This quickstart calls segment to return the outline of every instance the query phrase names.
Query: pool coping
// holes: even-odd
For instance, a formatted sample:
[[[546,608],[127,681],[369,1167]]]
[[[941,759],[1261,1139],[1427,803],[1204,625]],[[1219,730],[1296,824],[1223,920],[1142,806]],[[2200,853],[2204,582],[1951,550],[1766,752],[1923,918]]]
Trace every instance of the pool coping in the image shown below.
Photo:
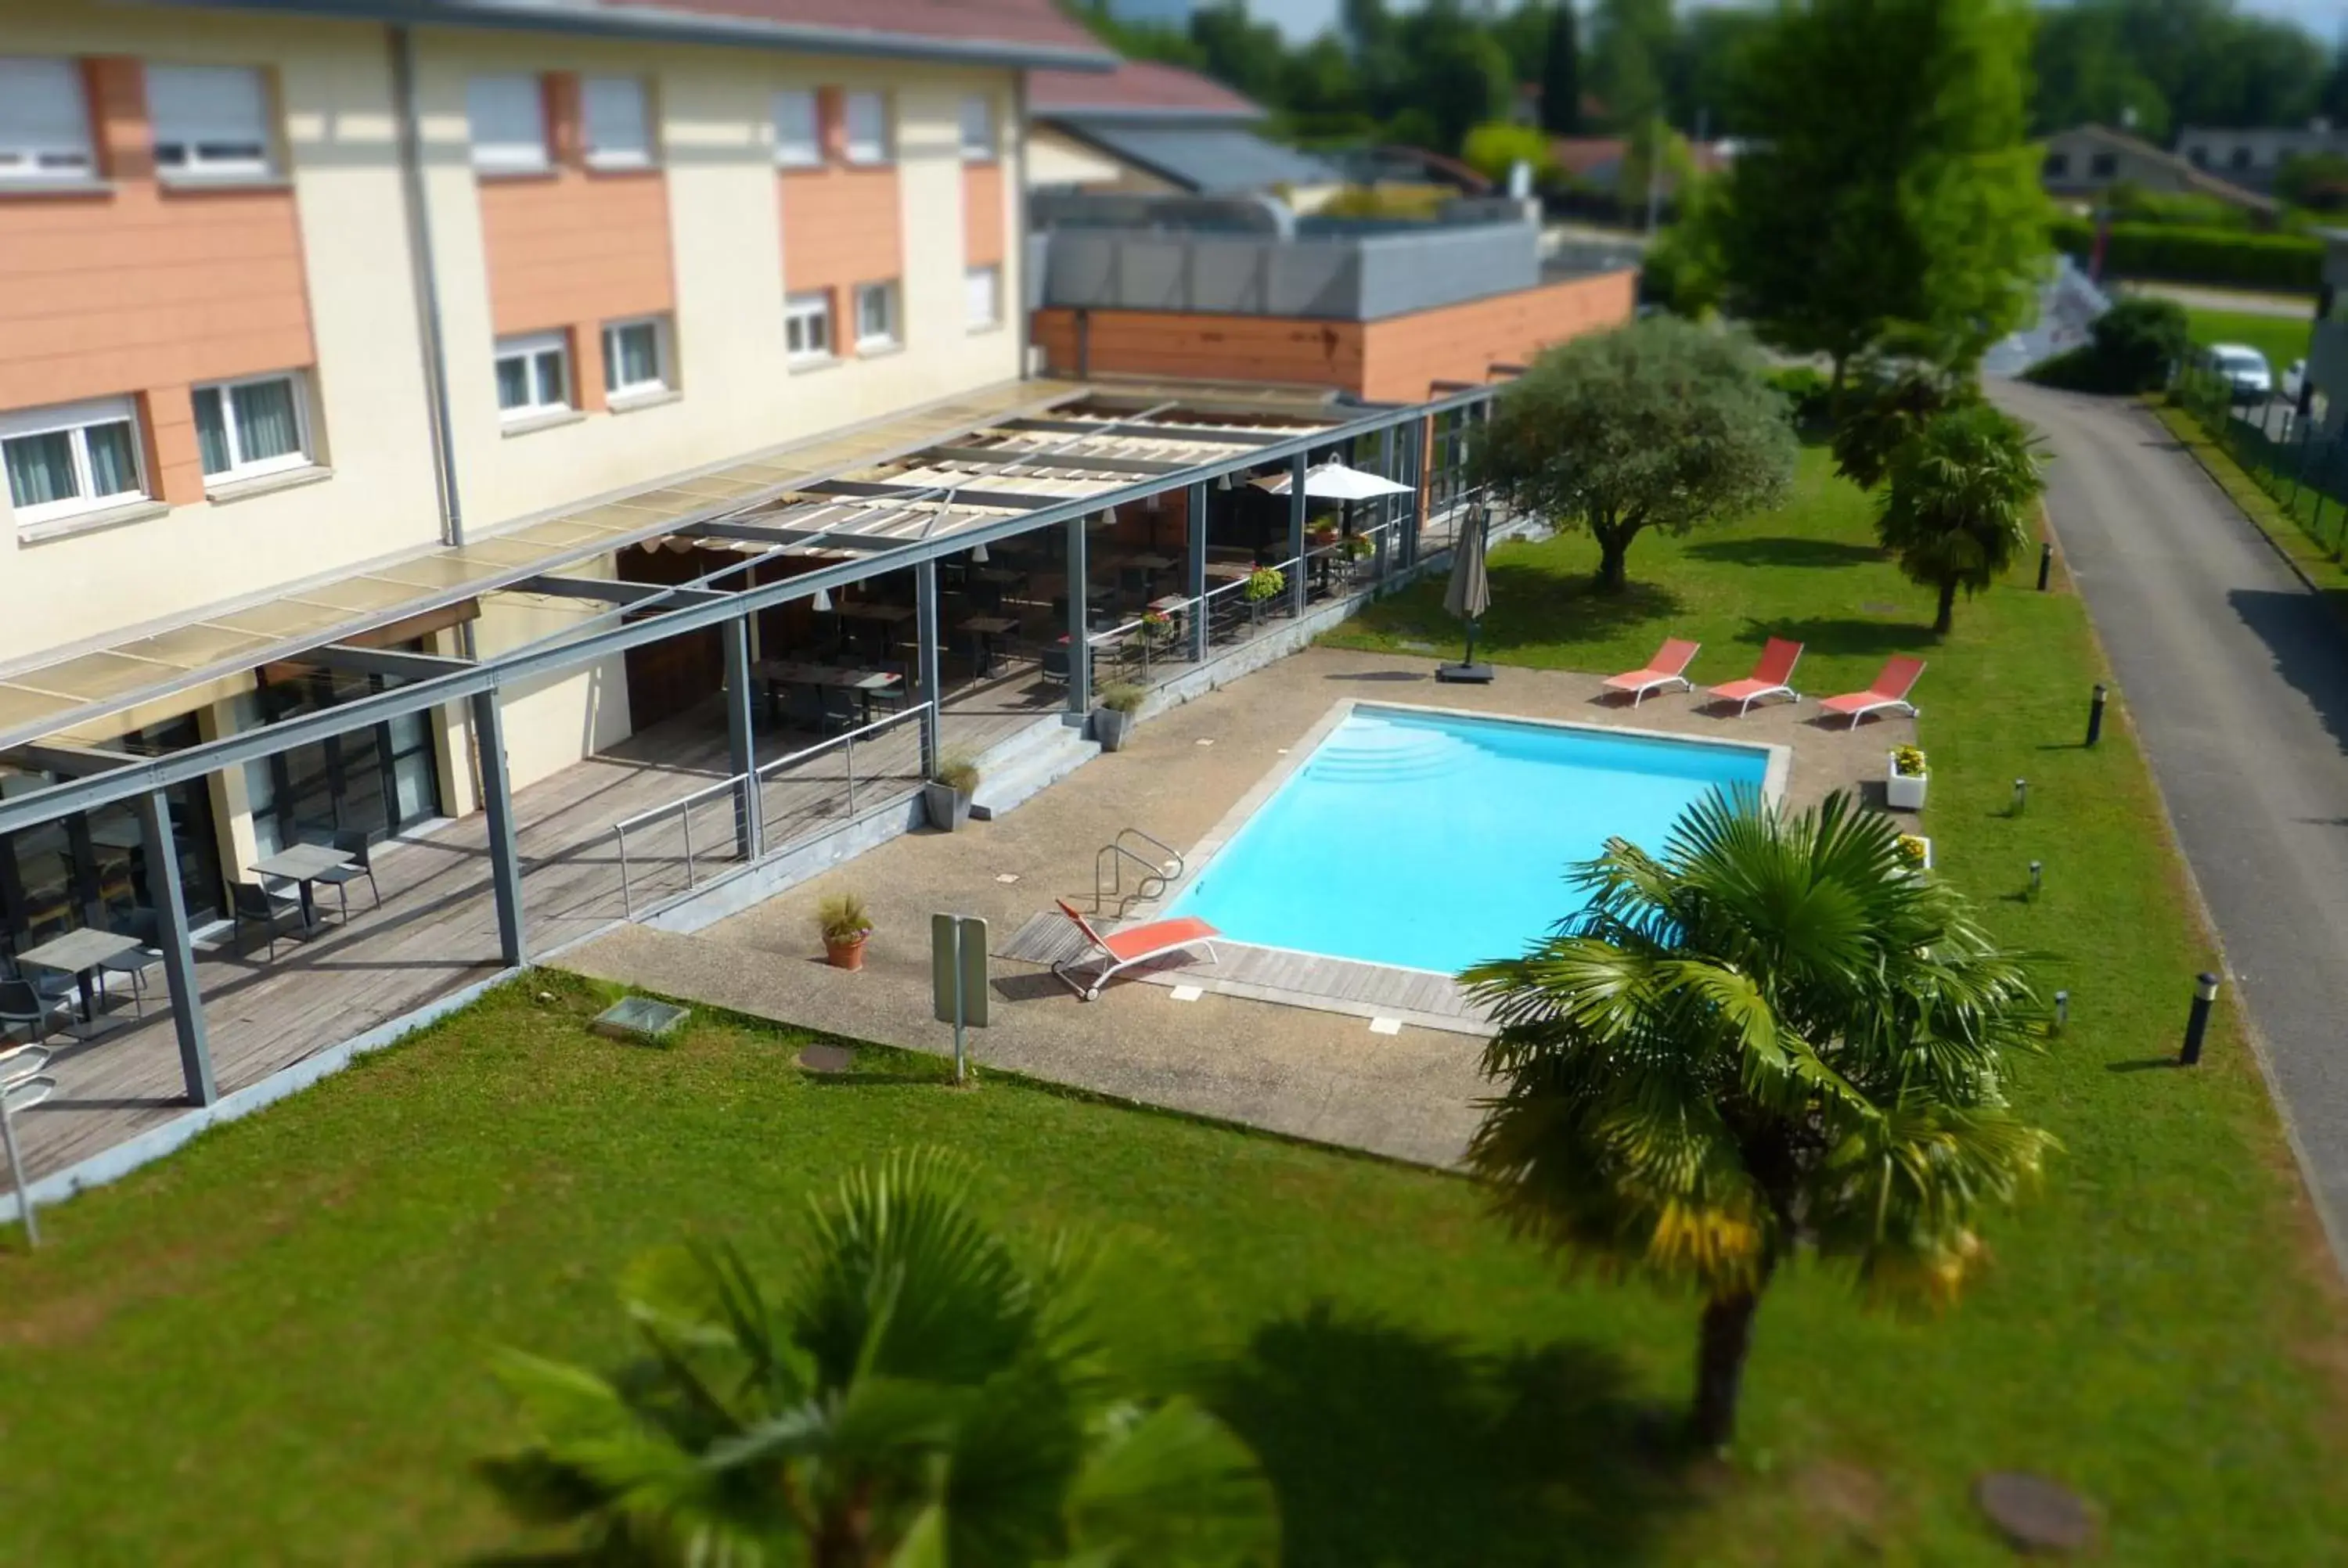
[[[1182,855],[1183,872],[1154,903],[1158,910],[1171,908],[1230,843],[1341,723],[1360,709],[1581,732],[1613,738],[1640,738],[1681,744],[1761,752],[1766,756],[1762,796],[1773,804],[1781,804],[1790,774],[1793,749],[1781,743],[1688,734],[1638,726],[1538,717],[1379,699],[1340,698],[1292,743],[1275,763]],[[1228,945],[1286,953],[1404,976],[1452,978],[1447,972],[1231,940]],[[1360,1002],[1291,990],[1263,999],[1354,1014],[1366,1011]],[[1465,1032],[1489,1032],[1470,1023]],[[1412,1019],[1416,1022],[1436,1024],[1433,1019]]]

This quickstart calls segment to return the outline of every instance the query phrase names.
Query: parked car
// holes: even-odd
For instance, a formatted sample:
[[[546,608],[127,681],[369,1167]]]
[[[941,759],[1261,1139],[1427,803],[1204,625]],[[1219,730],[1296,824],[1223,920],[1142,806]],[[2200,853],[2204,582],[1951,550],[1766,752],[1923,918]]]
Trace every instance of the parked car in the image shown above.
[[[2230,401],[2239,404],[2264,403],[2273,395],[2273,379],[2271,366],[2263,354],[2254,348],[2240,344],[2219,343],[2209,346],[2205,353],[2205,364],[2228,384]]]

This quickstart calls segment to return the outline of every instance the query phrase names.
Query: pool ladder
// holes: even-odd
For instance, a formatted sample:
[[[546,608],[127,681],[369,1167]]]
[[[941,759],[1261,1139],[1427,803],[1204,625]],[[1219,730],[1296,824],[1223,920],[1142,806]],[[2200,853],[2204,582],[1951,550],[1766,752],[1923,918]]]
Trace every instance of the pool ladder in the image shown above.
[[[1101,847],[1096,857],[1095,913],[1104,913],[1109,897],[1117,897],[1116,913],[1121,917],[1132,901],[1159,897],[1185,873],[1183,856],[1170,845],[1141,830],[1129,826],[1122,829],[1111,843]],[[1122,887],[1123,869],[1128,861],[1139,869],[1136,888],[1128,894]],[[1128,842],[1134,838],[1166,856],[1163,861],[1151,861]]]

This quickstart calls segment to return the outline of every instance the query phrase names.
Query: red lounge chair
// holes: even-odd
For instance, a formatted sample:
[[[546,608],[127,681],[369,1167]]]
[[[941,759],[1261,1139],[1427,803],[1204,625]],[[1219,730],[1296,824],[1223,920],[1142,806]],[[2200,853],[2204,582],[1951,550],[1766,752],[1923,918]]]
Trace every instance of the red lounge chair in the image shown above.
[[[1827,712],[1849,716],[1852,729],[1861,718],[1880,710],[1896,709],[1913,718],[1920,712],[1907,698],[1925,667],[1925,661],[1899,654],[1889,658],[1882,671],[1866,691],[1823,699],[1821,705]]]
[[[1739,702],[1739,717],[1756,701],[1778,695],[1798,702],[1800,695],[1790,684],[1791,675],[1803,651],[1803,644],[1780,638],[1769,638],[1751,677],[1709,689],[1706,696],[1712,701]]]
[[[1094,1000],[1106,982],[1124,968],[1185,948],[1203,946],[1208,961],[1214,961],[1213,940],[1221,935],[1216,927],[1193,917],[1156,921],[1104,937],[1096,931],[1084,916],[1064,900],[1055,900],[1063,913],[1077,927],[1091,947],[1082,958],[1054,965],[1052,969],[1086,1001]],[[1102,967],[1086,982],[1072,971],[1096,960]]]
[[[1684,672],[1700,648],[1696,641],[1667,638],[1646,668],[1610,677],[1603,684],[1610,691],[1632,692],[1634,707],[1652,691],[1676,683],[1682,690],[1694,690]]]

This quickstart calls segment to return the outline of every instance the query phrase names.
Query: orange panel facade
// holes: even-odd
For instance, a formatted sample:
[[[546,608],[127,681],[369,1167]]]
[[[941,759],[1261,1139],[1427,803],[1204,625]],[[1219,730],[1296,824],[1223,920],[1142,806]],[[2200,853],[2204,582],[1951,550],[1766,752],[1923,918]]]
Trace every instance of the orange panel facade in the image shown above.
[[[897,281],[902,272],[902,244],[899,178],[894,164],[852,166],[846,163],[843,95],[838,88],[821,88],[818,99],[825,162],[821,167],[788,169],[778,172],[784,290],[793,294],[822,291],[830,294],[836,352],[849,354],[855,334],[847,318],[855,284]]]
[[[1297,318],[1129,311],[1045,309],[1034,315],[1032,335],[1054,374],[1132,374],[1329,386],[1379,402],[1414,402],[1427,398],[1435,381],[1485,381],[1493,364],[1526,361],[1543,346],[1629,321],[1635,306],[1635,274],[1626,272],[1550,283],[1516,292],[1367,323],[1325,322]]]
[[[964,263],[967,268],[1000,264],[1005,253],[1004,191],[1002,164],[996,162],[965,164],[963,174]]]
[[[141,400],[149,467],[159,495],[174,504],[199,501],[204,496],[189,393],[192,384],[314,365],[314,354],[294,197],[289,189],[172,189],[156,179],[141,67],[131,58],[88,60],[86,77],[100,171],[111,188],[101,191],[0,195],[0,412],[106,396],[134,395]]]
[[[561,73],[544,78],[553,168],[549,173],[478,177],[493,327],[499,336],[560,329],[570,333],[579,395],[588,409],[602,406],[603,384],[600,326],[609,321],[673,312],[675,294],[666,182],[662,169],[589,169],[582,159],[578,77]]]

